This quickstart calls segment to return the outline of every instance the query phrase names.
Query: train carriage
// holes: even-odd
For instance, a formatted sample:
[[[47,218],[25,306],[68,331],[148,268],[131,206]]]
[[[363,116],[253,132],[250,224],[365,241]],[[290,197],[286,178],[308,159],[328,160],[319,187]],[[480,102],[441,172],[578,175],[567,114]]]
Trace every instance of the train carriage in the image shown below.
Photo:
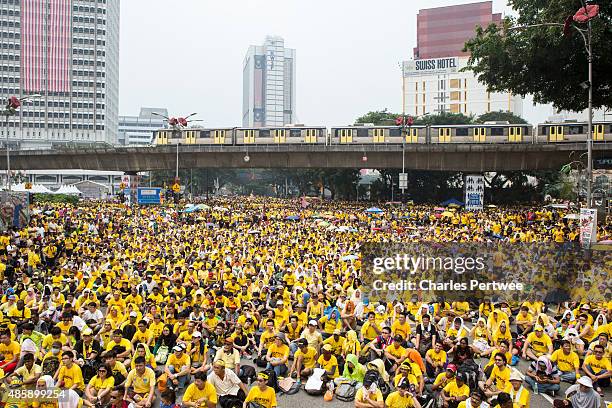
[[[537,142],[542,143],[583,142],[587,140],[588,122],[560,122],[556,123],[548,123],[537,125]],[[612,122],[593,122],[593,142],[608,142],[612,141]]]
[[[249,128],[237,128],[235,134],[235,142],[237,145],[260,144],[324,144],[326,136],[326,127],[285,126],[283,127]]]
[[[335,127],[331,127],[331,144],[400,144],[403,142],[402,133],[402,127],[397,126],[353,125],[355,126]],[[412,143],[425,144],[427,139],[427,127],[419,125],[405,128],[405,143]]]
[[[455,125],[434,125],[430,127],[429,141],[433,144],[458,143],[462,144],[485,143],[497,144],[508,143],[533,143],[533,133],[532,126],[528,124],[487,123],[485,124]]]
[[[217,128],[213,129],[193,128],[188,128],[179,130],[166,129],[156,131],[154,135],[154,144],[157,145],[178,144],[197,145],[209,145],[213,144],[224,145],[233,145],[233,140],[234,128]]]

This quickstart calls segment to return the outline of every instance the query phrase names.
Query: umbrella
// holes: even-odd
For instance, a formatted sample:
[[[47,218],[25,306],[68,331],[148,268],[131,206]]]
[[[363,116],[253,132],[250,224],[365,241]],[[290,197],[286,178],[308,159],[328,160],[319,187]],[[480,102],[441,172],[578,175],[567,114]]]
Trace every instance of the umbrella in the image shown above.
[[[300,220],[300,216],[296,215],[290,215],[285,218],[286,220],[290,220],[295,221]]]
[[[434,211],[445,211],[445,208],[443,207],[436,207],[435,206]]]
[[[564,219],[573,220],[578,220],[580,219],[580,215],[578,214],[568,214],[563,217]]]
[[[225,207],[216,206],[212,208],[214,209],[212,210],[224,212],[229,211],[229,209]]]
[[[495,205],[489,204],[491,205],[487,205],[487,208],[497,208],[497,206]]]
[[[441,216],[446,217],[452,217],[453,215],[453,213],[449,211],[444,211],[441,215]]]
[[[358,257],[355,255],[346,255],[341,258],[342,261],[352,260],[356,260]]]
[[[461,206],[455,203],[452,203],[448,205],[448,207],[453,208],[460,208]]]
[[[369,213],[382,213],[385,212],[381,209],[377,207],[372,207],[365,210],[365,211]]]

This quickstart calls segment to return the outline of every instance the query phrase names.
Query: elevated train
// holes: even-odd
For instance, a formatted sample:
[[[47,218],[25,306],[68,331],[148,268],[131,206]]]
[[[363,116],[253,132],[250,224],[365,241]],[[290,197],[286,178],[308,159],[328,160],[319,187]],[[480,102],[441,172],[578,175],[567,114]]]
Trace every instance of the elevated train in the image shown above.
[[[588,126],[586,122],[563,122],[561,123],[546,123],[535,126],[528,124],[493,123],[461,125],[416,125],[406,128],[403,136],[401,126],[389,126],[357,125],[332,127],[329,132],[325,126],[308,126],[296,125],[277,127],[248,128],[244,127],[206,128],[162,129],[155,131],[153,145],[224,145],[239,146],[243,145],[304,144],[336,145],[347,144],[365,145],[378,144],[489,144],[526,143],[536,144],[578,142],[586,142]],[[593,142],[612,142],[612,122],[593,122]]]

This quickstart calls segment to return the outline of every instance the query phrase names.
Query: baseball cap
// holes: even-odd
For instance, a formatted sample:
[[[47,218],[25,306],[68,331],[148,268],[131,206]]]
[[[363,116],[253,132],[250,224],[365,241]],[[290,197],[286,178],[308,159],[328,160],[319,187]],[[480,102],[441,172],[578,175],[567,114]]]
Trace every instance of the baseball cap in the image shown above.
[[[89,327],[85,327],[82,332],[82,335],[91,335],[93,334],[92,330]]]
[[[512,370],[509,380],[510,381],[523,381],[523,379],[520,375],[518,371],[514,370]]]
[[[129,317],[136,317],[138,316],[137,312],[133,311],[131,313],[130,311]]]
[[[341,334],[341,330],[339,329],[335,329],[333,332],[334,335],[339,335]]]
[[[332,351],[332,346],[329,344],[325,344],[322,346],[322,350],[328,351]]]
[[[173,351],[183,351],[183,349],[180,345],[176,345],[173,347]]]
[[[543,327],[540,325],[536,325],[534,329],[534,331],[543,331]]]
[[[215,361],[213,365],[217,367],[225,367],[225,365],[224,361],[220,360],[216,360],[218,361]]]
[[[454,364],[448,364],[446,368],[446,370],[448,370],[454,373],[458,372],[457,371],[457,366]]]
[[[401,389],[409,389],[410,387],[410,383],[407,378],[402,378],[398,384],[397,387]]]
[[[310,320],[308,324],[308,325],[317,326],[317,321],[315,320]]]

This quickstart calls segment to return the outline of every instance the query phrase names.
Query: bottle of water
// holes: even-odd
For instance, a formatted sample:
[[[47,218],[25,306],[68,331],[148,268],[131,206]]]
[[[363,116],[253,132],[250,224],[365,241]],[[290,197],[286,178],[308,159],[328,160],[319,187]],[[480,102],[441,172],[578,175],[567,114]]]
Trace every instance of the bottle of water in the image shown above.
[[[533,389],[534,391],[534,395],[538,395],[539,394],[538,383],[536,382],[535,381]]]

